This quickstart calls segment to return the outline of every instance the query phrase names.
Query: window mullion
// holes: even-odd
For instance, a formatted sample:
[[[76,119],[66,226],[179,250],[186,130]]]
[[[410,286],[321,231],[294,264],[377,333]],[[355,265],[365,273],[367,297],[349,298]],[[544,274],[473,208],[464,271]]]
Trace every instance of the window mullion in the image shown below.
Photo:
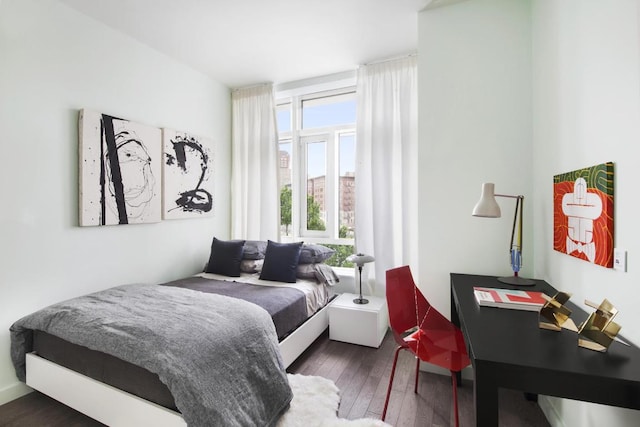
[[[306,171],[301,170],[301,164],[300,159],[305,155],[301,145],[299,129],[300,129],[300,115],[301,102],[298,96],[294,96],[291,101],[292,103],[292,156],[294,160],[292,170],[292,227],[294,239],[298,239],[301,235],[301,231],[302,224],[300,215],[296,213],[301,212],[302,203],[300,196],[302,191],[306,191],[306,189],[301,189],[301,177]]]
[[[338,163],[337,137],[338,133],[335,131],[328,135],[327,142],[327,157],[325,198],[327,206],[327,222],[326,227],[329,232],[329,237],[334,237],[338,236],[337,223],[338,223],[336,214],[339,204],[337,199],[338,197],[337,185]]]

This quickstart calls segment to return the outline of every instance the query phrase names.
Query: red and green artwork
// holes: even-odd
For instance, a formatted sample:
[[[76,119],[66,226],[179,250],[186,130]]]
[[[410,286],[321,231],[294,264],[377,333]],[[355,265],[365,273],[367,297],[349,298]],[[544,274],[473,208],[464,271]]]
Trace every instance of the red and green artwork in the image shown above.
[[[601,164],[565,173],[554,176],[554,249],[583,260],[609,268],[613,267],[614,231],[613,215],[614,201],[614,173],[612,161]]]

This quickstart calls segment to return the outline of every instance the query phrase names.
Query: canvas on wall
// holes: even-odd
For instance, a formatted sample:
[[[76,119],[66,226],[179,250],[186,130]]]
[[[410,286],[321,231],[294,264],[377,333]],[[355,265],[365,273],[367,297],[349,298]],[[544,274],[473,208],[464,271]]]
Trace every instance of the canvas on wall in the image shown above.
[[[561,174],[554,176],[554,249],[583,260],[609,268],[613,268],[614,232],[613,212],[614,208],[614,171],[612,162],[609,162]]]
[[[161,166],[162,142],[160,129],[88,110],[84,109],[80,111],[79,126],[79,159],[80,163],[79,184],[79,200],[80,208],[79,221],[81,226],[145,223],[159,222],[161,218]]]
[[[177,219],[210,216],[213,212],[213,159],[211,153],[213,143],[210,139],[198,137],[189,134],[164,128],[163,133],[164,160],[163,167],[163,219]]]

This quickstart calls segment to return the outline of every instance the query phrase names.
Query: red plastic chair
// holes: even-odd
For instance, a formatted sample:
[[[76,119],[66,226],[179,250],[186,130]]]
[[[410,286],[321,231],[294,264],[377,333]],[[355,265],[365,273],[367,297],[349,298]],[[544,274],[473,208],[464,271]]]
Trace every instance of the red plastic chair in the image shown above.
[[[429,303],[417,287],[414,282],[409,266],[404,266],[386,271],[386,295],[391,329],[395,339],[399,346],[396,350],[382,417],[384,422],[386,414],[399,353],[403,349],[412,352],[416,358],[416,366],[415,393],[417,393],[420,360],[448,369],[452,377],[455,423],[458,427],[457,382],[455,375],[470,364],[463,336],[459,329],[433,307]]]

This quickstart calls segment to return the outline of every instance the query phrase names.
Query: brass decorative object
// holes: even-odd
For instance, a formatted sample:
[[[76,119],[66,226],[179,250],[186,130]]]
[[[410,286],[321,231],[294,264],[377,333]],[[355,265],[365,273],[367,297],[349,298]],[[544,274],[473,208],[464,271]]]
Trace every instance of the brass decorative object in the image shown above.
[[[599,306],[585,299],[585,304],[596,309],[579,327],[579,338],[578,342],[579,346],[592,350],[602,352],[606,352],[610,345],[617,336],[621,328],[619,324],[613,322],[613,318],[617,315],[618,311],[606,298]]]
[[[543,294],[543,296],[547,301],[540,310],[539,317],[539,328],[548,330],[559,331],[563,328],[570,330],[574,332],[578,332],[578,329],[572,319],[570,318],[572,311],[563,305],[570,299],[571,294],[563,292],[557,292],[553,298]]]

